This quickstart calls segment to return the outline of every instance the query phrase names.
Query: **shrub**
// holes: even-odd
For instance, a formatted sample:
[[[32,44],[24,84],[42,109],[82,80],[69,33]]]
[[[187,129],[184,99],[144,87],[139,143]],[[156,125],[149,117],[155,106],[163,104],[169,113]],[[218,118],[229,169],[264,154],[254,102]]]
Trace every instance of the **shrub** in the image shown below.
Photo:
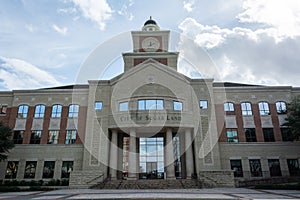
[[[21,191],[19,187],[15,186],[1,186],[0,188],[0,192],[17,192]]]

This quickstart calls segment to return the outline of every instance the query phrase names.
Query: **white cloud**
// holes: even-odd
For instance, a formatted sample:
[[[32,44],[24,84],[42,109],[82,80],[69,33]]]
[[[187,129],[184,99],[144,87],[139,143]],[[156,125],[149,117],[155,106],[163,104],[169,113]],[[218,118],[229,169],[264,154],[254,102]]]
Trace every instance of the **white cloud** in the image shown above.
[[[270,85],[300,85],[300,80],[298,79],[300,58],[298,54],[300,51],[300,36],[288,37],[281,37],[280,42],[276,36],[277,29],[274,27],[260,28],[253,30],[246,28],[237,27],[230,29],[221,28],[217,26],[206,26],[199,23],[194,18],[186,18],[179,27],[184,35],[190,38],[196,45],[188,44],[186,39],[181,39],[178,49],[183,56],[190,62],[200,70],[200,74],[204,77],[212,77],[219,81],[226,81],[246,83]],[[206,58],[199,56],[202,47],[204,51],[206,51],[214,64],[209,64]],[[188,54],[193,55],[188,58]],[[185,48],[186,45],[190,48]],[[181,71],[187,71],[186,69]]]
[[[55,77],[47,72],[38,68],[38,67],[31,64],[23,60],[18,59],[14,58],[8,58],[0,56],[0,87],[5,88],[10,90],[14,89],[37,88],[43,87],[60,85],[59,81],[57,81]]]
[[[25,27],[29,32],[33,33],[37,31],[38,29],[38,28],[31,24],[26,24]]]
[[[106,0],[72,0],[75,5],[79,7],[82,12],[83,16],[88,19],[97,23],[100,29],[100,30],[104,30],[106,25],[106,21],[110,19],[113,12],[112,8],[109,5]]]
[[[195,4],[194,0],[185,0],[187,1],[183,1],[183,5],[185,10],[188,12],[192,12],[194,8],[194,2]]]
[[[63,8],[57,9],[58,14],[59,13],[68,14],[73,14],[77,13],[77,9],[73,7],[68,7],[70,8]]]
[[[117,11],[118,14],[124,16],[130,21],[132,21],[134,17],[132,13],[130,12],[128,12],[128,7],[125,3],[121,8],[121,9]],[[133,5],[133,3],[131,2],[129,2],[129,7]]]
[[[54,24],[53,23],[52,27],[55,31],[63,35],[66,35],[68,30],[68,28],[67,27],[63,27],[61,28]]]
[[[241,22],[254,23],[259,23],[267,25],[276,29],[276,34],[280,37],[291,37],[300,35],[300,5],[299,0],[246,0],[243,4],[244,12],[240,13],[237,17]]]

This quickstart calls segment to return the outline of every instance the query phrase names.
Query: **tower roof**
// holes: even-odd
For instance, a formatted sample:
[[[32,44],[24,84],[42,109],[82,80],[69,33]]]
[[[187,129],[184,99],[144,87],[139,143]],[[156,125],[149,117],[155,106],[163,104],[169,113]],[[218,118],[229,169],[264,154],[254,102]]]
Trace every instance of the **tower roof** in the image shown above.
[[[150,16],[150,19],[145,22],[144,25],[144,26],[152,24],[155,25],[157,25],[156,20],[155,22],[152,18],[152,16]]]

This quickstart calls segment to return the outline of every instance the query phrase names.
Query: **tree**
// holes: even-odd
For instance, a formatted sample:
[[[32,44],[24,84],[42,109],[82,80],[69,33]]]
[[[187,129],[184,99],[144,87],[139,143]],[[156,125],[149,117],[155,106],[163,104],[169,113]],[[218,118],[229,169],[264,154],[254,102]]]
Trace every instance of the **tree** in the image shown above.
[[[282,125],[288,127],[288,132],[293,140],[299,140],[300,136],[300,95],[299,95],[295,97],[294,97],[292,101],[288,106],[288,114],[286,119],[284,120],[288,121]]]
[[[14,144],[12,140],[10,140],[10,138],[12,135],[12,131],[10,127],[3,125],[2,121],[1,123],[0,121],[0,161],[6,160],[7,158],[7,154],[11,148],[12,149],[14,146]]]

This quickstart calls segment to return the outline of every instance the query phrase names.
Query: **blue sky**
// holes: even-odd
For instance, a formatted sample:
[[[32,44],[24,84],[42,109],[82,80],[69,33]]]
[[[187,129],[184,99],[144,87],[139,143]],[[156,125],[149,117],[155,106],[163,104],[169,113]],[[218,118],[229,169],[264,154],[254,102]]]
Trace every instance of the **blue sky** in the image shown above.
[[[283,85],[300,86],[299,72],[300,56],[300,5],[298,0],[229,0],[225,1],[217,0],[84,0],[0,0],[0,90],[38,88],[72,84],[77,83],[82,72],[82,65],[93,51],[106,47],[100,51],[104,60],[108,51],[114,52],[116,61],[113,59],[107,77],[111,77],[122,72],[121,52],[130,50],[132,42],[128,31],[139,30],[151,14],[161,28],[171,30],[173,37],[179,37],[172,44],[171,49],[180,52],[181,58],[179,62],[179,71],[189,76],[200,73],[204,77],[211,77],[218,81],[228,81],[246,83],[270,85]],[[91,72],[79,80],[80,83],[87,83],[87,79],[100,78]],[[198,55],[205,51],[212,62],[208,62]],[[196,66],[196,70],[187,65],[183,57]],[[117,44],[119,38],[124,38],[127,42]],[[95,62],[95,69],[104,64]]]

